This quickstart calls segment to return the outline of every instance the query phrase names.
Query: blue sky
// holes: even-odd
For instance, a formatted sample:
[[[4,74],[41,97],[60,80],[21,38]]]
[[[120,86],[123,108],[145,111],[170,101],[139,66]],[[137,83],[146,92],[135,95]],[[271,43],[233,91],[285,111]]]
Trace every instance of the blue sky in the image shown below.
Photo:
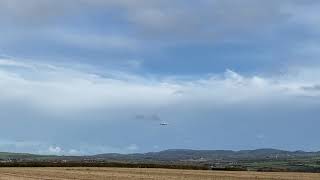
[[[320,72],[320,26],[319,1],[303,0],[244,0],[240,1],[226,0],[173,1],[165,0],[31,0],[22,2],[17,0],[0,0],[0,119],[2,126],[0,133],[0,151],[27,152],[45,154],[68,154],[75,155],[114,152],[127,153],[157,151],[172,148],[205,149],[233,149],[277,148],[292,150],[320,150],[319,138]],[[158,125],[163,121],[170,123],[166,128]]]

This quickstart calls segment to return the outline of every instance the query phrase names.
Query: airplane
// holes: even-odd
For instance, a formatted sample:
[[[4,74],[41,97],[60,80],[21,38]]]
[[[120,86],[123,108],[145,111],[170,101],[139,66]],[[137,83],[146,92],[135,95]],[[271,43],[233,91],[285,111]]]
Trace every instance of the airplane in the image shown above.
[[[165,122],[161,122],[160,124],[161,126],[165,126],[169,124]]]

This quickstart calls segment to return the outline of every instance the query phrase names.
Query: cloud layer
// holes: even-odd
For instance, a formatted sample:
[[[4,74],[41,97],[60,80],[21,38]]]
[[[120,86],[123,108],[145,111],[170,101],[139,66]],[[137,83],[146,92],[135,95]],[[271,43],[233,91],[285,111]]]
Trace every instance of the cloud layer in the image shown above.
[[[29,103],[36,108],[42,108],[50,110],[80,110],[104,108],[131,108],[131,106],[136,105],[143,107],[154,107],[173,104],[181,104],[185,103],[193,105],[194,103],[215,105],[219,106],[236,103],[242,103],[273,100],[279,100],[289,98],[298,98],[301,96],[318,96],[318,87],[320,83],[318,79],[314,78],[319,69],[315,68],[289,70],[283,74],[269,77],[259,76],[243,76],[231,70],[226,70],[224,74],[213,74],[198,78],[187,78],[177,76],[169,77],[144,77],[137,75],[114,71],[107,72],[103,74],[76,69],[69,67],[35,63],[22,63],[8,59],[1,59],[0,62],[1,69],[0,74],[1,81],[2,101],[17,101],[22,100]]]
[[[5,128],[0,131],[0,150],[63,154],[89,154],[109,152],[130,152],[159,150],[169,148],[232,149],[242,149],[268,147],[311,150],[320,148],[317,138],[320,134],[317,129],[319,113],[320,78],[319,49],[319,2],[313,1],[285,0],[281,1],[275,0],[264,1],[250,0],[235,1],[231,0],[170,1],[166,0],[35,0],[23,1],[17,0],[0,0],[0,121]],[[159,121],[169,122],[169,126],[159,127]]]
[[[232,130],[237,127],[231,124],[252,124],[250,136],[255,137],[259,140],[267,134],[278,130],[267,126],[263,131],[257,124],[263,123],[278,123],[281,129],[287,123],[304,123],[305,119],[301,119],[305,112],[300,112],[310,109],[314,113],[313,109],[319,105],[320,92],[317,87],[320,83],[317,77],[319,69],[292,69],[282,75],[264,76],[244,76],[228,69],[224,74],[215,74],[200,78],[174,77],[144,77],[137,75],[112,71],[103,74],[99,74],[81,69],[74,69],[67,66],[44,64],[34,62],[20,63],[12,59],[0,59],[1,118],[1,123],[11,127],[11,133],[3,136],[14,141],[22,137],[29,138],[28,141],[44,143],[41,153],[70,154],[102,153],[101,150],[128,152],[146,149],[152,150],[152,147],[165,147],[169,146],[162,141],[157,143],[143,136],[151,133],[155,137],[163,135],[160,129],[156,130],[157,135],[147,131],[135,132],[141,128],[156,129],[163,118],[173,127],[165,137],[170,135],[177,138],[168,144],[183,141],[201,146],[202,141],[194,142],[199,138],[204,138],[196,131],[187,133],[190,125],[196,123],[195,127],[205,124],[217,124],[212,127],[213,131],[220,132],[221,130],[217,123],[223,126],[229,124]],[[292,111],[298,111],[299,116],[281,119]],[[226,136],[248,128],[238,126],[235,132],[220,134]],[[114,126],[125,131],[121,135],[113,131]],[[122,136],[132,136],[134,140],[130,141],[122,140]],[[96,133],[89,134],[85,133],[87,128],[94,129]],[[145,147],[138,149],[139,143],[146,141]],[[34,131],[27,136],[21,136],[30,130]],[[61,129],[62,134],[56,134],[55,129]],[[74,144],[69,145],[69,138],[73,138]],[[215,147],[214,144],[208,143],[205,147]],[[314,144],[307,147],[310,149],[318,147]],[[103,126],[105,130],[98,128],[99,124]],[[107,135],[108,142],[102,141]],[[112,141],[113,136],[120,136]],[[25,148],[31,151],[36,148]],[[232,114],[238,114],[238,116],[229,116]],[[221,145],[221,148],[230,146]],[[56,127],[50,131],[50,127]],[[41,135],[44,131],[47,135]],[[270,116],[270,111],[274,117]]]

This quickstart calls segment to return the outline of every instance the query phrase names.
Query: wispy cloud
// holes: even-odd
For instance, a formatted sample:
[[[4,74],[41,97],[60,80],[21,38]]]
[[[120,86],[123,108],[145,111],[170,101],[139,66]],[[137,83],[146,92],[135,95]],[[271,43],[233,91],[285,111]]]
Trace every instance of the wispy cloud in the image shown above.
[[[317,72],[317,69],[309,69],[313,72],[304,69],[294,74],[288,72],[284,75],[271,77],[255,76],[243,76],[233,71],[228,70],[222,75],[212,75],[208,78],[203,78],[188,80],[182,80],[178,78],[163,77],[143,78],[144,77],[134,78],[138,75],[116,73],[109,77],[105,77],[99,74],[84,72],[65,67],[57,67],[54,69],[41,68],[42,66],[35,64],[19,63],[13,60],[0,60],[0,66],[18,66],[26,69],[14,69],[2,68],[0,75],[1,83],[0,83],[2,94],[0,99],[7,101],[19,100],[27,102],[31,105],[41,109],[54,110],[82,110],[98,108],[123,108],[134,104],[143,107],[185,103],[192,105],[195,103],[204,104],[208,104],[218,106],[230,103],[243,103],[262,100],[272,100],[276,101],[280,98],[293,98],[304,95],[317,95],[318,91],[307,91],[305,87],[317,87],[319,80],[313,78],[312,74]],[[33,67],[37,67],[37,71],[33,71]],[[47,67],[55,67],[51,65],[46,66]]]

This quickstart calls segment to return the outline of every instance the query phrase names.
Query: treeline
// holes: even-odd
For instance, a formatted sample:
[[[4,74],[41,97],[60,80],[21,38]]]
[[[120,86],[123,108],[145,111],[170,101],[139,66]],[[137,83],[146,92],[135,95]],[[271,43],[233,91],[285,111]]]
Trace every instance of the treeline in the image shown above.
[[[320,168],[307,166],[303,166],[305,167],[287,167],[281,168],[267,167],[259,168],[255,171],[262,172],[297,172],[314,173],[320,173]]]
[[[110,162],[57,162],[35,161],[31,161],[27,162],[12,162],[0,163],[0,167],[107,167],[130,168],[152,168],[173,169],[196,170],[208,170],[231,171],[248,171],[247,167],[239,166],[213,167],[207,164],[196,165],[168,164],[164,164],[142,163],[132,163]],[[251,169],[249,171],[268,172],[303,172],[320,173],[320,168],[308,166],[293,166],[287,167],[259,167]]]
[[[176,169],[197,170],[208,170],[210,169],[206,166],[185,165],[167,164],[147,164],[143,163],[139,164],[133,163],[127,163],[107,162],[56,162],[8,162],[6,163],[0,163],[0,167],[110,167],[131,168],[155,168]]]

